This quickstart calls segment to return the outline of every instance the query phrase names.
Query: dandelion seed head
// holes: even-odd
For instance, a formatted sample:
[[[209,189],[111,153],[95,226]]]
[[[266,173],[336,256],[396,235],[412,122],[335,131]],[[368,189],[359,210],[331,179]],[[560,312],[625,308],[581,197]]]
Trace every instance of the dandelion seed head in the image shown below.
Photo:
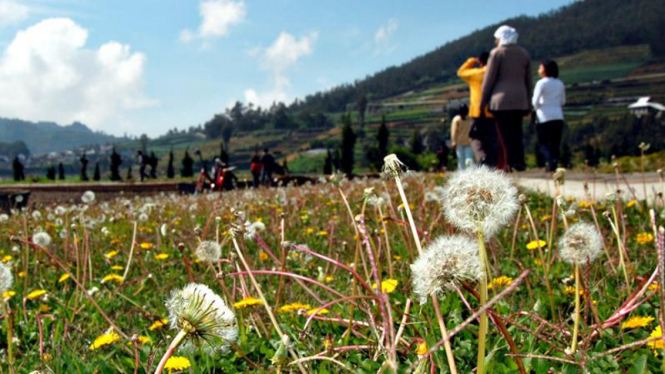
[[[95,200],[95,193],[92,191],[89,190],[84,192],[81,198],[82,202],[86,204],[90,204],[94,202]]]
[[[257,221],[251,223],[248,221],[249,222],[245,222],[245,227],[244,238],[247,240],[253,240],[258,233],[261,232],[265,231],[265,224],[261,222]]]
[[[7,291],[12,287],[13,283],[13,275],[10,266],[4,263],[0,262],[0,294],[1,294]]]
[[[564,234],[559,243],[560,256],[565,262],[573,264],[584,265],[587,261],[592,262],[602,254],[602,239],[595,226],[585,222],[579,222],[571,226]]]
[[[443,236],[436,239],[429,245],[411,266],[413,277],[413,290],[419,298],[421,304],[425,303],[431,293],[441,293],[452,288],[456,284],[462,280],[471,281],[479,281],[484,275],[479,259],[477,243],[466,237],[459,235],[453,236]]]
[[[42,215],[40,211],[38,210],[34,210],[31,214],[32,219],[38,221],[36,220],[40,220],[42,217]]]
[[[442,202],[446,218],[456,227],[465,231],[475,233],[482,230],[486,238],[493,236],[502,227],[509,223],[518,209],[517,189],[513,186],[509,178],[501,172],[490,169],[484,166],[479,166],[456,172],[451,178],[444,190]]]
[[[197,259],[201,261],[208,262],[215,262],[219,260],[221,256],[221,246],[217,242],[213,241],[202,241],[196,249],[194,253]]]
[[[396,154],[390,154],[384,157],[384,164],[382,168],[382,176],[387,179],[394,178],[399,176],[407,170],[406,165],[399,160]]]
[[[170,299],[165,303],[169,313],[169,320],[172,328],[187,331],[187,340],[198,347],[205,346],[209,350],[216,351],[221,349],[237,339],[238,329],[235,316],[232,310],[225,304],[223,300],[208,287],[202,284],[190,283],[180,290],[174,290]]]
[[[9,216],[7,214],[3,213],[1,214],[0,215],[0,223],[4,223],[8,221],[9,220]]]
[[[40,231],[32,235],[32,241],[36,244],[42,247],[46,247],[50,245],[51,241],[51,237],[48,233],[41,231]]]

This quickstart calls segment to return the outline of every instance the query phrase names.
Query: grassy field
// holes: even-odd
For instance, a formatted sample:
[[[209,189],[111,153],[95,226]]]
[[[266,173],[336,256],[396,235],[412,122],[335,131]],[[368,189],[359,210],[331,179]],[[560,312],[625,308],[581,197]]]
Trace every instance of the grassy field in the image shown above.
[[[428,272],[412,273],[410,266],[420,256],[405,208],[408,204],[425,253],[433,250],[441,238],[462,234],[478,254],[477,239],[443,208],[456,204],[440,188],[480,181],[472,175],[463,182],[444,175],[410,174],[401,179],[408,203],[401,201],[396,181],[336,180],[313,186],[266,189],[183,197],[167,195],[99,203],[89,199],[76,205],[44,206],[0,218],[0,285],[3,293],[0,344],[0,366],[4,372],[31,373],[152,373],[183,324],[188,318],[171,293],[192,282],[207,285],[230,309],[237,334],[224,341],[210,330],[200,349],[189,343],[175,349],[166,373],[301,373],[451,372],[438,321],[453,333],[449,352],[459,373],[470,373],[477,366],[478,344],[483,335],[472,315],[479,307],[478,292],[482,293],[484,281],[446,279],[454,282],[437,296],[438,312],[431,299],[420,304],[413,281]],[[487,373],[644,373],[660,371],[663,360],[662,340],[648,338],[658,336],[661,288],[648,280],[656,267],[656,248],[647,205],[632,200],[564,201],[555,210],[552,197],[528,194],[520,206],[509,188],[494,190],[483,176],[483,195],[464,184],[464,205],[504,203],[499,212],[508,212],[497,233],[481,241],[488,251],[487,278],[495,318],[490,319],[484,358]],[[576,353],[568,353],[574,328],[575,294],[574,267],[563,261],[561,238],[576,222],[587,222],[601,231],[600,258],[580,268],[580,326]],[[200,247],[203,240],[220,244],[219,254]],[[450,264],[428,270],[436,273],[456,264]],[[190,329],[186,339],[197,341]],[[8,288],[7,270],[14,281]],[[642,289],[647,293],[635,298],[635,292]]]

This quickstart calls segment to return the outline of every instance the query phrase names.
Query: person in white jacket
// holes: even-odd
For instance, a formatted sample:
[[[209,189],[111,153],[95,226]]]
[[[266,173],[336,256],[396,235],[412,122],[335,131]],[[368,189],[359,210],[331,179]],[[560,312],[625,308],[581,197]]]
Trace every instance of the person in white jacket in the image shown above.
[[[532,100],[532,104],[536,112],[537,120],[536,130],[538,141],[538,147],[546,163],[546,167],[547,171],[554,172],[558,165],[560,154],[560,146],[564,124],[563,110],[562,108],[565,104],[565,86],[562,81],[558,79],[559,71],[557,63],[552,60],[547,60],[540,64],[538,72],[541,78],[536,84],[534,90]]]

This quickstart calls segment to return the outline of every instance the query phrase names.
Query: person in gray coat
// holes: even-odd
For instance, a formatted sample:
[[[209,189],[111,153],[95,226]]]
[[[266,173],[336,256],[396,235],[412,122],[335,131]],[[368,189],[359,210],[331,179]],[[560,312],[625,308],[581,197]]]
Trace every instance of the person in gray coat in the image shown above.
[[[481,108],[488,107],[495,117],[499,128],[499,134],[502,138],[505,148],[508,170],[521,171],[525,169],[522,123],[522,118],[531,111],[532,84],[531,59],[527,51],[523,48],[517,45],[518,33],[514,28],[505,25],[498,28],[495,33],[497,47],[492,50],[488,62],[482,88]]]

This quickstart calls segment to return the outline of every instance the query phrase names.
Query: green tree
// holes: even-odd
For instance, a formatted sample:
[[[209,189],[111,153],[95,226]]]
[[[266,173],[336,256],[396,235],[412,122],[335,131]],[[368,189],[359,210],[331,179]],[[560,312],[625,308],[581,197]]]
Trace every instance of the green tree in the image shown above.
[[[354,150],[357,136],[353,130],[350,113],[348,113],[345,120],[342,131],[341,156],[341,171],[346,174],[352,174],[353,170],[354,162]]]
[[[58,179],[61,180],[65,180],[65,171],[64,166],[62,162],[60,162],[58,166]]]
[[[147,155],[147,148],[149,139],[147,135],[146,134],[142,134],[139,139],[142,151],[144,155]]]
[[[386,120],[385,115],[382,115],[381,123],[377,133],[377,137],[379,154],[382,160],[388,153],[388,143],[390,134],[386,124]]]
[[[327,149],[326,158],[325,156],[323,171],[324,174],[329,175],[333,173],[333,157],[331,152],[330,149]]]
[[[410,143],[411,152],[415,155],[418,155],[424,152],[423,140],[419,130],[415,129],[411,138]]]
[[[171,149],[169,153],[169,156],[167,168],[167,178],[171,179],[174,178],[175,174],[174,165],[174,160],[173,149]]]
[[[101,175],[100,166],[99,162],[96,162],[93,176],[93,180],[96,181],[100,181],[101,179]]]

